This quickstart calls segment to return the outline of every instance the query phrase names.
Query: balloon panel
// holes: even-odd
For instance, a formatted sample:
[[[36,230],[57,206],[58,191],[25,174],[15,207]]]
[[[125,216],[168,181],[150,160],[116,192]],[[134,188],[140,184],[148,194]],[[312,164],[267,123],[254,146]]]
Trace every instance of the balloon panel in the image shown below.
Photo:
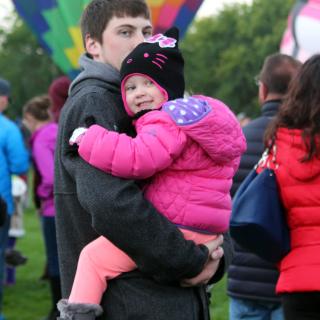
[[[308,59],[312,55],[316,53],[320,53],[320,0],[301,0],[297,2],[289,14],[287,27],[284,33],[280,46],[280,52],[293,56],[302,62]]]
[[[80,27],[79,22],[83,9],[91,0],[12,0],[19,15],[23,18],[37,38],[42,47],[46,49],[54,61],[61,69],[66,74],[73,78],[78,72],[78,61],[79,57],[83,52],[83,47]],[[152,17],[155,33],[162,32],[174,25],[180,29],[180,37],[183,37],[189,25],[193,19],[203,0],[146,0],[151,10]]]

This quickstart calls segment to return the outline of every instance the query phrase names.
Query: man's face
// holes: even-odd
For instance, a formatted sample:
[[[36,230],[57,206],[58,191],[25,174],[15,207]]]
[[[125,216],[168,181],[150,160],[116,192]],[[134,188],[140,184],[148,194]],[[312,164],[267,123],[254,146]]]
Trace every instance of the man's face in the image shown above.
[[[7,107],[9,102],[9,98],[6,96],[0,96],[0,112],[4,112],[2,111],[6,110]]]
[[[102,44],[95,40],[90,38],[86,39],[87,51],[92,55],[94,60],[110,64],[118,70],[120,70],[121,64],[124,59],[138,44],[142,42],[152,34],[152,29],[151,22],[147,19],[143,17],[121,17],[123,18],[113,17],[109,22],[102,35]]]

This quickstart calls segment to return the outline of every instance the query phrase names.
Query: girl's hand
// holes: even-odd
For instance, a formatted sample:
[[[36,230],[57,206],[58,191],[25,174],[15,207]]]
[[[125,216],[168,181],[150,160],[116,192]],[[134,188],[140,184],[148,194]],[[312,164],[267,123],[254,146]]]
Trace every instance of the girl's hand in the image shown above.
[[[69,140],[69,143],[71,146],[75,144],[78,145],[79,145],[84,135],[88,129],[83,127],[79,127],[74,130]]]

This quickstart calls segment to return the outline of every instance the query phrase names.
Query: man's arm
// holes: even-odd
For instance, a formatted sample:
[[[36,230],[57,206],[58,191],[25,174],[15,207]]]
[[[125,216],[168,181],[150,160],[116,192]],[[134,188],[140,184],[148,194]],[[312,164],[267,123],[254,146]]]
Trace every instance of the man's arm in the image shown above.
[[[29,166],[29,156],[24,144],[23,140],[22,135],[19,129],[16,125],[12,123],[8,131],[7,136],[7,141],[5,146],[6,150],[7,159],[9,168],[11,174],[20,174],[24,173],[28,170]]]

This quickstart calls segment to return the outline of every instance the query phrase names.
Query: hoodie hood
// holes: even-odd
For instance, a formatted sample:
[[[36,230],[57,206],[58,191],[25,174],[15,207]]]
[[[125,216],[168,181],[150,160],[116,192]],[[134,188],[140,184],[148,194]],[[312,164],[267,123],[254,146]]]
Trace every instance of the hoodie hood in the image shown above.
[[[82,70],[80,74],[77,76],[71,84],[69,90],[69,96],[75,88],[80,83],[85,80],[90,79],[101,80],[101,85],[105,87],[109,87],[109,89],[117,91],[120,93],[120,75],[118,70],[117,70],[109,64],[104,63],[96,61],[91,58],[86,54],[82,54],[79,60],[79,64]]]
[[[287,165],[286,165],[289,175],[295,179],[301,181],[306,181],[310,180],[314,178],[320,174],[320,164],[319,159],[313,158],[311,161],[301,162],[301,159],[303,159],[307,153],[307,150],[304,142],[302,138],[302,131],[297,129],[291,130],[284,128],[280,128],[277,133],[277,138],[276,143],[277,147],[277,151],[276,158],[279,152],[279,158],[287,159]],[[286,152],[287,156],[284,154],[282,154]]]

